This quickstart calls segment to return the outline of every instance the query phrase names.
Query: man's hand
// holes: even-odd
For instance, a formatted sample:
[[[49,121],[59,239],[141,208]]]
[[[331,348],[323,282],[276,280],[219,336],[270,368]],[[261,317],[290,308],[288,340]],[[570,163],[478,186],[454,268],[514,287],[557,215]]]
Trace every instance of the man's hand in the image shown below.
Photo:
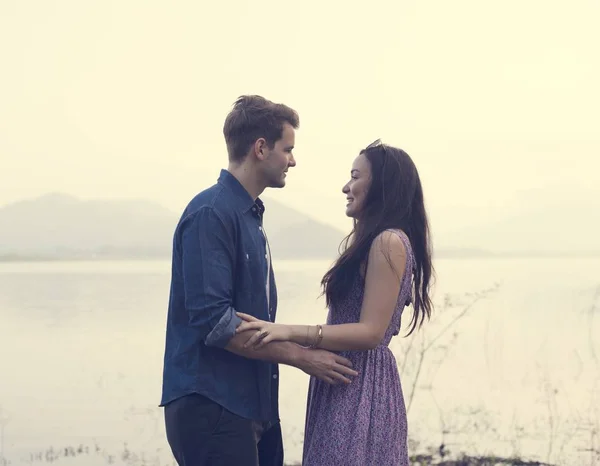
[[[359,373],[352,369],[352,363],[347,359],[328,351],[317,349],[303,351],[296,364],[297,367],[306,373],[319,379],[327,383],[335,385],[341,383],[347,384],[351,383],[350,377],[355,377]]]

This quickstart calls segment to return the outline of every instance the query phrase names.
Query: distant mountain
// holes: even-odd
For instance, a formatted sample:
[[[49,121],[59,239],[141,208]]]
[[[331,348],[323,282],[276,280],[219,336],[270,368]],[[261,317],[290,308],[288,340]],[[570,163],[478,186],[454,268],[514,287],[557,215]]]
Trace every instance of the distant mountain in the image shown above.
[[[584,192],[577,195],[577,201],[558,198],[556,193],[551,197],[544,192],[547,197],[540,199],[531,195],[522,198],[520,204],[515,206],[512,213],[491,223],[472,226],[468,228],[458,228],[445,234],[440,238],[443,245],[450,245],[455,248],[477,249],[494,251],[495,255],[517,255],[536,256],[559,255],[600,255],[600,197]]]
[[[265,209],[264,226],[269,239],[269,243],[274,257],[285,259],[317,258],[330,259],[335,259],[338,254],[339,245],[347,233],[313,219],[308,216],[269,198],[263,198]]]
[[[99,258],[170,258],[173,233],[180,214],[148,200],[82,200],[63,193],[51,193],[40,197],[21,201],[0,208],[0,260]],[[512,216],[498,219],[494,224],[477,225],[449,231],[435,239],[435,258],[459,258],[566,255],[600,255],[600,224],[597,213],[600,209],[599,200],[592,196],[580,196],[579,202],[546,202],[545,207],[540,209],[541,200],[523,202],[520,209],[515,208]],[[274,259],[335,259],[341,241],[347,233],[318,221],[267,196],[263,200],[266,206],[265,226]]]
[[[51,193],[38,198],[25,200],[0,208],[0,254],[17,254],[23,256],[75,257],[162,256],[167,254],[171,245],[172,233],[177,221],[177,215],[162,206],[143,200],[97,200],[83,201],[69,195],[58,193]]]
[[[180,215],[160,205],[147,200],[82,200],[63,193],[52,193],[37,198],[20,201],[0,208],[0,258],[11,259],[46,258],[166,258],[171,256],[172,236]],[[272,200],[266,200],[268,212],[265,219],[265,224],[274,257],[279,258],[329,259],[335,257],[339,243],[345,234]]]

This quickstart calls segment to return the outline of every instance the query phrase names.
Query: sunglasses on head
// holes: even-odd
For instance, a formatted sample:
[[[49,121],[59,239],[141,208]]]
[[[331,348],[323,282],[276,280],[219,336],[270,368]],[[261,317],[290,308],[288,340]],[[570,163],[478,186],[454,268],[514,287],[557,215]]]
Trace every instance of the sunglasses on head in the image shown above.
[[[364,149],[367,150],[375,148],[381,148],[386,155],[387,155],[386,147],[385,144],[382,143],[381,139],[377,139],[369,145]]]

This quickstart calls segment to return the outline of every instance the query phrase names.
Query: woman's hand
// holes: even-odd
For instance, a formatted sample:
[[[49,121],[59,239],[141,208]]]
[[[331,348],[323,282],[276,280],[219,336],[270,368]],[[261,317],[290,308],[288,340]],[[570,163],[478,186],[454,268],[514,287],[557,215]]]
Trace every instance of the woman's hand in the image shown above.
[[[250,315],[238,312],[237,314],[244,322],[237,327],[236,333],[239,333],[250,330],[255,330],[255,332],[244,345],[244,348],[253,347],[257,350],[272,341],[289,341],[291,338],[291,329],[285,325],[264,321]]]

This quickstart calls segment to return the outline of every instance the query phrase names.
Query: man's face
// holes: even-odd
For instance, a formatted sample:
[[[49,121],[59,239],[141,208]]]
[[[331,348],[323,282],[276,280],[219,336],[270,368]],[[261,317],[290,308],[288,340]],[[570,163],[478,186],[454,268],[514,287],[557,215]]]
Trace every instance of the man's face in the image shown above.
[[[286,175],[289,168],[295,166],[296,162],[293,155],[293,151],[295,142],[295,131],[293,127],[285,122],[282,132],[282,136],[274,145],[272,149],[266,149],[266,156],[262,162],[261,169],[266,187],[281,188],[285,186]]]

